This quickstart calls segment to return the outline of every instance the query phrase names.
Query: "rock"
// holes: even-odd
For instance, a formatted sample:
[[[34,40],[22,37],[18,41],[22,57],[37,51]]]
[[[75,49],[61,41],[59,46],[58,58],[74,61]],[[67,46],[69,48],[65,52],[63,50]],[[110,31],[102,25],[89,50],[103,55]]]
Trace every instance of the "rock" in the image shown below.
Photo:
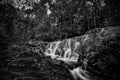
[[[46,50],[41,51],[46,53],[43,54],[46,56],[50,56],[53,63],[54,64],[58,65],[62,65],[70,70],[70,71],[76,73],[74,74],[79,75],[86,72],[89,73],[88,76],[91,75],[95,77],[98,77],[103,79],[104,80],[113,80],[120,79],[120,69],[119,71],[120,63],[120,28],[118,27],[107,27],[103,28],[97,28],[87,32],[87,33],[81,36],[78,36],[60,41],[56,41],[48,43],[45,45],[44,42],[29,42],[29,45],[34,48],[33,52],[35,52],[37,48],[38,53],[42,53],[39,51],[43,50],[40,48],[45,48]],[[79,71],[75,69],[80,69],[80,71]],[[81,74],[81,69],[83,72]],[[40,46],[44,45],[43,47]],[[75,74],[77,73],[79,73],[79,74]],[[96,80],[95,78],[94,80]],[[61,61],[63,62],[60,62]]]
[[[106,27],[104,28],[97,28],[93,30],[89,31],[85,34],[84,35],[71,38],[60,41],[57,41],[49,43],[45,52],[46,57],[47,56],[51,56],[52,59],[61,60],[67,64],[71,72],[72,72],[75,71],[74,69],[78,69],[79,68],[83,69],[83,71],[87,71],[90,74],[96,77],[99,77],[105,80],[109,80],[120,79],[120,69],[119,71],[120,63],[120,28],[118,27]],[[80,75],[82,73],[80,73],[76,75]],[[78,70],[77,74],[79,72]],[[76,58],[71,58],[74,57]],[[76,55],[78,56],[75,56]]]
[[[107,79],[111,80],[120,79],[120,68],[119,70],[120,66],[120,29],[119,27],[115,27],[111,28],[112,27],[105,27],[107,28],[97,29],[93,30],[86,33],[87,34],[84,34],[88,36],[86,40],[84,39],[82,42],[82,56],[79,56],[79,62],[82,63],[82,68],[86,70],[87,70],[93,74],[95,74],[95,76],[97,76],[101,77],[106,80]]]

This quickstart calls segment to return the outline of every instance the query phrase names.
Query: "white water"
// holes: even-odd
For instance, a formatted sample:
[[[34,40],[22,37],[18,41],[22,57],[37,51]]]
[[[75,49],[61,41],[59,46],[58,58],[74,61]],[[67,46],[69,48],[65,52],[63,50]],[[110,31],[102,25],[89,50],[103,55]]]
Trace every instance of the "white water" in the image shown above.
[[[85,70],[84,70],[80,67],[76,68],[72,70],[69,70],[73,76],[75,80],[90,80],[90,77]]]
[[[48,46],[47,51],[46,49],[45,54],[46,56],[50,56],[51,58],[55,58],[59,60],[62,60],[66,62],[67,61],[76,61],[76,63],[79,56],[79,53],[74,52],[77,51],[75,50],[79,48],[80,44],[81,43],[73,41],[70,39],[68,39],[63,41],[58,41],[50,43]]]
[[[86,41],[89,37],[88,36],[88,35],[84,36],[82,37],[84,38],[78,40],[78,38],[68,39],[62,41],[58,41],[52,42],[48,45],[46,50],[45,53],[46,56],[49,56],[53,59],[61,60],[65,62],[67,64],[71,63],[72,62],[77,62],[78,60],[79,55],[81,54],[79,50],[81,45],[81,41],[80,40]],[[72,70],[69,70],[72,75],[73,76],[75,80],[90,80],[90,78],[87,74],[86,71],[81,69],[81,67],[78,67]]]

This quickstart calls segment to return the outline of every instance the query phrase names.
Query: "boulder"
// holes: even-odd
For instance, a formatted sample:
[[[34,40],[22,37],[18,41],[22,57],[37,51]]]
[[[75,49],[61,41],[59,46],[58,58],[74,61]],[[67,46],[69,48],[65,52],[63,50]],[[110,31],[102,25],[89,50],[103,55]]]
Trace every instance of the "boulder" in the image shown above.
[[[79,62],[81,63],[81,67],[87,71],[88,71],[94,75],[102,78],[106,80],[115,80],[120,79],[120,68],[119,70],[120,66],[120,28],[118,27],[105,27],[107,28],[95,29],[86,33],[85,35],[89,36],[88,37],[82,41],[82,47],[81,52],[82,52],[81,54],[83,55],[79,56]]]

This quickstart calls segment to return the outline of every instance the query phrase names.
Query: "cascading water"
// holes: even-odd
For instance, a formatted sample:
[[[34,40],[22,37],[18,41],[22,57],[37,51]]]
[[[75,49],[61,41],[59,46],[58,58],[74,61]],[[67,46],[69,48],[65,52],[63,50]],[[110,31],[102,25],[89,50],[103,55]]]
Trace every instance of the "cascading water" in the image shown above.
[[[78,54],[76,51],[79,47],[80,43],[78,42],[72,41],[71,39],[67,39],[67,40],[53,42],[49,44],[47,50],[45,52],[46,57],[47,56],[51,56],[51,58],[56,58],[58,60],[62,60],[66,62],[67,61],[75,61],[76,62],[79,56],[79,52]]]
[[[72,76],[73,76],[74,80],[103,80],[102,78],[105,78],[105,79],[106,80],[109,80],[109,74],[112,75],[109,72],[110,71],[109,67],[108,70],[102,66],[100,65],[102,65],[110,64],[108,63],[107,62],[109,60],[113,60],[117,61],[118,58],[115,56],[116,57],[111,58],[111,55],[115,54],[115,53],[108,49],[112,47],[112,50],[114,50],[114,47],[117,48],[120,48],[115,46],[119,46],[120,45],[115,43],[117,43],[117,39],[116,38],[119,34],[119,28],[103,28],[101,29],[96,29],[89,32],[84,35],[67,39],[61,41],[47,42],[38,42],[34,43],[30,42],[28,44],[33,47],[33,51],[36,53],[38,53],[41,55],[45,54],[45,56],[49,56],[53,59],[52,62],[56,64],[63,65],[68,69]],[[115,72],[114,71],[115,75],[112,76],[114,78],[119,75]],[[120,53],[116,51],[116,48],[115,50],[116,54],[119,54]],[[112,40],[113,40],[111,44],[110,41]],[[106,63],[107,64],[104,64],[105,62],[106,60]],[[110,62],[110,63],[114,63],[115,62]],[[108,78],[108,79],[106,79],[106,76]],[[116,79],[112,79],[112,80],[116,80]],[[114,65],[115,67],[117,66],[115,65]],[[114,45],[114,46],[110,46],[113,45]],[[109,71],[107,72],[104,71]],[[118,80],[120,80],[120,79],[117,79]],[[106,43],[107,41],[107,45]],[[37,45],[37,49],[36,47]],[[108,55],[109,53],[110,55]],[[110,56],[110,58],[108,57]],[[114,58],[116,59],[112,59]],[[38,44],[39,43],[41,44]],[[103,52],[104,51],[106,52]],[[104,57],[101,57],[102,56]],[[110,65],[107,65],[108,66]]]
[[[65,62],[67,64],[73,63],[77,63],[78,61],[79,56],[81,55],[80,51],[81,47],[81,43],[82,45],[81,41],[83,38],[81,39],[75,38],[71,38],[73,39],[67,39],[62,41],[58,41],[52,42],[48,45],[46,50],[45,53],[46,56],[49,56],[53,59],[61,60]],[[89,78],[85,71],[79,66],[80,67],[75,68],[71,70],[69,70],[72,75],[73,76],[75,80],[79,79],[82,80],[90,80],[87,78]],[[89,37],[87,36],[83,36],[84,38],[84,41]]]
[[[90,77],[85,70],[84,70],[80,67],[78,67],[72,70],[70,70],[70,71],[73,76],[75,80],[91,80]]]

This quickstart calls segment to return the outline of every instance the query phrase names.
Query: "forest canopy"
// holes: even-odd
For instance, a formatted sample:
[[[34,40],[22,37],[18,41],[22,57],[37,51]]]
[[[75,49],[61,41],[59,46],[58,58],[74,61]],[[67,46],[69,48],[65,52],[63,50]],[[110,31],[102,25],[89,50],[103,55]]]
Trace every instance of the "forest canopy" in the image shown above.
[[[48,41],[62,40],[63,39],[81,35],[85,33],[89,30],[96,28],[100,28],[110,26],[119,26],[120,22],[119,21],[120,18],[119,13],[120,12],[118,0],[113,0],[115,1],[109,0],[11,0],[4,2],[6,1],[2,0],[0,4],[1,10],[0,15],[2,23],[0,25],[1,25],[1,29],[0,30],[5,30],[5,29],[9,30],[7,32],[5,31],[1,34],[8,35],[14,35],[15,40],[16,39],[18,38],[26,40],[33,39]],[[4,17],[4,18],[1,17],[5,16]]]

